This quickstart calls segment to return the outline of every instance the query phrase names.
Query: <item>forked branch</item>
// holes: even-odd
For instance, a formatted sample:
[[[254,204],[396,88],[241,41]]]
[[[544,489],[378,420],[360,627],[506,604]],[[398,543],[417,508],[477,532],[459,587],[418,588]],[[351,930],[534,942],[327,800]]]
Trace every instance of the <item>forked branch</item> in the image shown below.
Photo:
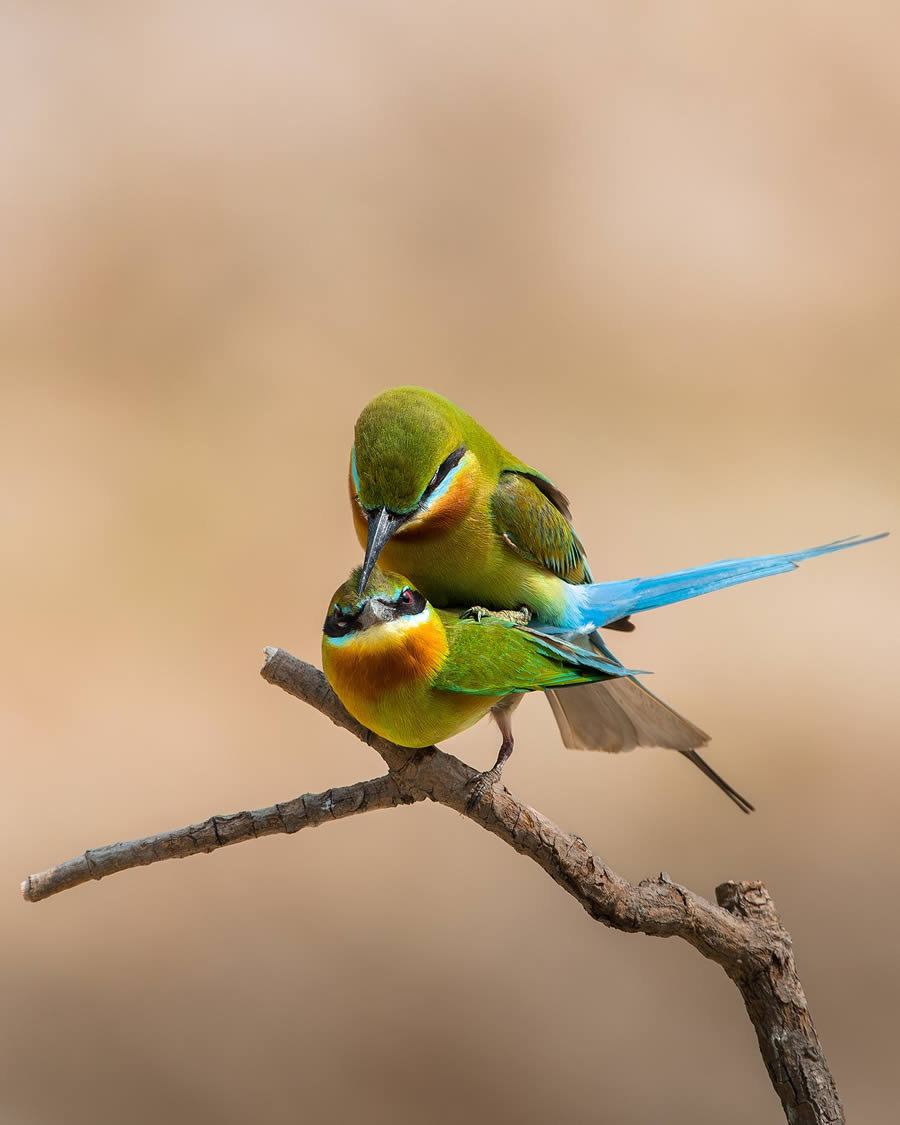
[[[580,837],[568,833],[498,785],[467,812],[469,786],[477,771],[435,747],[412,751],[374,735],[348,715],[319,670],[278,649],[267,649],[262,678],[309,704],[371,746],[384,759],[389,771],[382,777],[257,810],[213,817],[201,824],[139,840],[99,848],[26,879],[22,886],[25,899],[35,902],[78,884],[134,867],[195,854],[266,835],[293,832],[356,813],[429,799],[467,816],[536,863],[583,906],[593,918],[614,929],[664,937],[680,937],[723,968],[738,987],[757,1035],[768,1073],[791,1125],[842,1125],[844,1118],[837,1091],[816,1035],[793,961],[791,939],[780,921],[765,886],[759,882],[724,883],[716,889],[717,906],[662,875],[632,885],[595,856]]]

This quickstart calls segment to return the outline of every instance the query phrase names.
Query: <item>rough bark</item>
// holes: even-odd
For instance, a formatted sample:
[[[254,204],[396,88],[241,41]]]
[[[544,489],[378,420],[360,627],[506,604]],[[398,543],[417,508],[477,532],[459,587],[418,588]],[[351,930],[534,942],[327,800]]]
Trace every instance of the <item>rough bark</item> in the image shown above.
[[[462,813],[536,863],[595,919],[616,930],[683,939],[724,969],[740,990],[770,1077],[790,1125],[842,1125],[844,1118],[838,1094],[815,1031],[793,960],[790,936],[782,925],[764,885],[758,882],[724,883],[716,889],[718,906],[676,883],[665,873],[632,885],[593,854],[581,838],[567,832],[498,785],[467,811],[470,783],[477,771],[435,747],[412,751],[370,733],[346,712],[319,670],[278,649],[267,649],[262,678],[309,704],[371,746],[388,765],[386,776],[257,810],[212,818],[201,824],[143,839],[96,849],[26,879],[21,888],[26,899],[34,902],[79,884],[137,866],[195,854],[266,835],[293,832],[356,813],[429,799]]]
[[[26,878],[20,886],[26,901],[36,902],[78,885],[136,867],[213,851],[223,847],[273,834],[292,834],[302,829],[364,812],[410,802],[389,774],[379,778],[329,790],[319,794],[308,794],[264,808],[225,815],[214,815],[203,822],[151,836],[88,850],[84,854]]]
[[[739,988],[758,1039],[759,1047],[773,1086],[780,1099],[788,1121],[800,1125],[841,1125],[845,1119],[837,1090],[818,1039],[794,963],[791,937],[782,924],[765,885],[759,882],[727,882],[716,888],[717,901],[721,907],[746,919],[769,936],[769,954],[761,966],[739,960],[726,964],[726,972]]]

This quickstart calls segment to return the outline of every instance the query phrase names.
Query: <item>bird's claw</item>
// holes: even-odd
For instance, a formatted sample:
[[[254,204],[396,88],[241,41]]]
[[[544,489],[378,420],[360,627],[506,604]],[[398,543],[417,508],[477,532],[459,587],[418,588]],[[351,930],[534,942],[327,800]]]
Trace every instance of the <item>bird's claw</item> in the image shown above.
[[[500,781],[501,772],[494,767],[475,776],[471,782],[472,790],[466,803],[466,813],[470,814],[474,808],[487,793]]]
[[[472,606],[460,615],[460,620],[467,619],[472,619],[480,623],[484,617],[491,617],[500,619],[516,625],[528,625],[532,616],[531,612],[527,607],[523,606],[517,609],[501,610],[492,610],[482,606]]]

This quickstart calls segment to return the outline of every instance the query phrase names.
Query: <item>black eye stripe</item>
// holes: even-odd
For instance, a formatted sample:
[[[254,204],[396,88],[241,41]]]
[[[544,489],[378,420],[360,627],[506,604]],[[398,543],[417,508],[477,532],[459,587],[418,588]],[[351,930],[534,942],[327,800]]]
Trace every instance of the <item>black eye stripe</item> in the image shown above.
[[[374,598],[378,603],[389,611],[386,616],[382,611],[381,620],[388,621],[393,618],[421,613],[426,605],[426,600],[422,594],[409,588],[404,588],[393,602],[382,598]],[[326,636],[338,638],[362,629],[358,613],[342,613],[338,610],[333,610],[325,620],[322,630]],[[408,594],[410,602],[403,600]]]
[[[413,590],[404,590],[393,604],[396,609],[397,616],[419,614],[425,607],[426,601],[423,595],[417,591]],[[408,604],[403,599],[407,593],[412,597]]]
[[[360,627],[357,615],[351,616],[334,612],[326,618],[323,628],[324,634],[331,637],[338,637],[345,636],[350,632],[359,630]]]
[[[425,491],[426,495],[437,487],[446,477],[452,469],[456,467],[462,459],[466,452],[465,446],[460,446],[454,451],[444,460],[435,473]]]

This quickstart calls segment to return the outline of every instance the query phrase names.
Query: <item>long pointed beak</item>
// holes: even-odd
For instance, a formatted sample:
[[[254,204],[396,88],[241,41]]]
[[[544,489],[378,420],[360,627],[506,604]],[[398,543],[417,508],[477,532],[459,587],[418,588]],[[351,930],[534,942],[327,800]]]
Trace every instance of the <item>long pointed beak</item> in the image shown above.
[[[363,566],[358,590],[360,594],[364,591],[372,571],[384,546],[401,525],[407,520],[408,516],[395,514],[382,507],[367,513],[368,524],[367,543]]]

